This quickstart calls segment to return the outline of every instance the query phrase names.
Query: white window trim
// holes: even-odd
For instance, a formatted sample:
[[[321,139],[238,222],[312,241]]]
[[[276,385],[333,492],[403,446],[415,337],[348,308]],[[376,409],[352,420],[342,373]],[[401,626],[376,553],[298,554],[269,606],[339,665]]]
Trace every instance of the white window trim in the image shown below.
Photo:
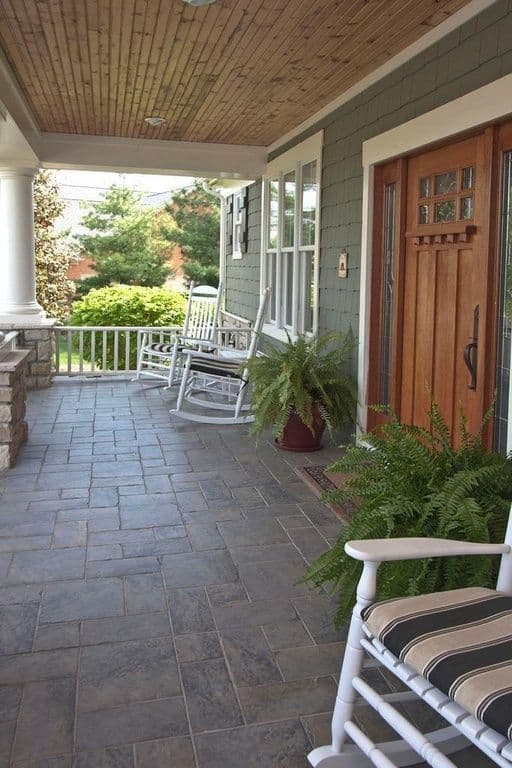
[[[373,210],[375,165],[456,136],[470,130],[498,121],[511,114],[510,97],[512,90],[512,73],[467,94],[370,139],[363,143],[363,185],[359,330],[358,381],[358,434],[366,432],[368,401],[369,352]],[[512,428],[507,435],[508,442],[507,449],[512,451]],[[509,421],[512,426],[512,399],[509,404]]]
[[[299,167],[316,160],[317,206],[315,225],[315,247],[301,247],[299,240],[296,236],[293,250],[295,263],[293,289],[293,304],[296,309],[299,300],[300,282],[300,252],[312,251],[314,259],[314,296],[313,329],[310,335],[316,335],[318,331],[318,310],[319,296],[321,192],[323,129],[275,158],[267,164],[262,180],[261,237],[260,262],[260,290],[264,291],[268,284],[267,265],[268,219],[267,215],[268,201],[268,181],[277,176],[281,176],[291,171],[295,171],[297,180]],[[285,326],[280,315],[280,308],[276,308],[276,323],[266,322],[263,327],[263,333],[279,341],[286,342],[288,332],[293,340],[299,333],[296,326],[297,310],[294,314],[294,324],[291,328]],[[302,186],[298,184],[295,202],[295,222],[299,222],[302,203]],[[281,269],[276,269],[276,296],[280,296]],[[276,255],[281,253],[281,231],[283,224],[282,216],[279,222],[278,244],[276,250]],[[280,195],[282,195],[282,185],[280,185]],[[302,306],[298,313],[304,312]],[[282,200],[279,207],[282,211]]]

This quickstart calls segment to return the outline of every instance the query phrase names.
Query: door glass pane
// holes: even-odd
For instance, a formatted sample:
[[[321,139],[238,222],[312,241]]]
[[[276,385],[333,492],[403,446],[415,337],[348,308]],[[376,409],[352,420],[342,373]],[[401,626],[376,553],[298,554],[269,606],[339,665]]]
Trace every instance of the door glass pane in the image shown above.
[[[286,325],[291,327],[293,323],[293,277],[294,255],[293,253],[288,252],[283,254],[282,258],[283,268],[283,273],[282,282],[284,289],[284,321]]]
[[[283,238],[282,247],[293,247],[294,243],[295,213],[296,186],[295,177],[295,171],[284,175],[284,203]]]
[[[502,453],[507,454],[510,390],[512,323],[512,151],[505,153],[504,160],[500,227],[501,231],[500,297],[498,335],[495,420],[494,448]]]
[[[301,225],[301,246],[315,245],[316,216],[317,196],[317,189],[316,172],[317,174],[316,160],[303,166],[302,171],[302,209],[301,214],[302,218]]]
[[[379,404],[390,404],[392,371],[392,327],[393,305],[394,256],[395,244],[396,196],[396,184],[385,185],[384,196],[384,219],[382,275],[381,311],[380,350],[380,359]]]
[[[315,304],[314,261],[314,252],[305,252],[300,255],[304,265],[304,284],[302,288],[304,292],[304,332],[308,333],[313,331],[313,317]]]
[[[475,170],[473,166],[469,166],[462,169],[461,187],[462,190],[468,190],[474,188],[475,178]]]
[[[438,195],[448,194],[457,191],[456,171],[454,170],[439,174],[434,177],[434,194]]]
[[[455,220],[455,200],[449,200],[435,203],[434,210],[434,221],[437,223],[450,222]]]
[[[473,197],[468,197],[461,198],[461,204],[460,202],[461,207],[460,218],[463,220],[469,220],[473,219]]]
[[[429,207],[427,204],[423,204],[419,206],[419,223],[421,224],[425,224],[429,223]]]
[[[420,179],[420,197],[424,198],[430,196],[430,179],[429,177],[425,177]]]
[[[269,180],[269,187],[268,185],[269,195],[268,228],[268,248],[277,248],[278,236],[278,218],[279,196],[279,183],[277,179]]]

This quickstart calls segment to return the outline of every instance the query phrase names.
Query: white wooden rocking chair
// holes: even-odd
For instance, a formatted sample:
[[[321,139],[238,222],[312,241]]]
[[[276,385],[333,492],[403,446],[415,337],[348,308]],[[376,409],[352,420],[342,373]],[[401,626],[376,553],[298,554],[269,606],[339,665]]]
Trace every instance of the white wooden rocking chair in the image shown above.
[[[164,380],[169,388],[180,381],[183,361],[183,353],[185,349],[209,350],[216,341],[220,307],[222,296],[222,284],[217,288],[205,285],[197,286],[191,282],[184,324],[181,333],[168,334],[168,338],[161,338],[157,341],[153,341],[152,335],[146,330],[142,336],[137,364],[136,380],[146,377]]]
[[[257,316],[251,332],[251,338],[248,350],[240,351],[218,345],[212,353],[190,350],[184,350],[185,363],[176,408],[170,410],[171,415],[175,415],[183,419],[202,423],[224,425],[248,423],[255,418],[247,412],[251,406],[245,402],[248,389],[248,373],[245,364],[256,355],[268,304],[269,288],[261,294]],[[218,416],[205,413],[204,409],[219,410],[225,413]],[[199,411],[184,410],[184,403],[199,407]]]
[[[382,768],[413,765],[423,761],[434,768],[456,768],[447,755],[466,747],[469,740],[497,765],[506,768],[512,767],[512,510],[504,544],[482,544],[427,538],[412,538],[351,541],[345,547],[347,554],[364,563],[349,631],[332,722],[332,745],[314,749],[308,756],[310,764],[318,768],[356,768],[372,765]],[[377,571],[382,562],[414,559],[471,555],[502,556],[496,589],[470,588],[375,603]],[[450,725],[425,736],[392,706],[392,700],[398,697],[421,697]],[[382,744],[373,743],[352,719],[357,693],[396,731],[400,739]],[[360,677],[366,652],[401,680],[414,693],[380,695]],[[348,736],[355,744],[346,744]]]

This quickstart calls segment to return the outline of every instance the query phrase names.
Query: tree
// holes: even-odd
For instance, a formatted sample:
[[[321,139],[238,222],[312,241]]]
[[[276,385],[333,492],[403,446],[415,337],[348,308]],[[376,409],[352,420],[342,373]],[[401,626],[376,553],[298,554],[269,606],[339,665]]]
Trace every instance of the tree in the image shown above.
[[[88,232],[77,237],[87,257],[92,258],[97,275],[81,280],[81,292],[117,283],[128,285],[151,286],[162,286],[171,271],[167,263],[166,243],[162,236],[161,227],[152,208],[141,203],[141,195],[130,189],[113,185],[106,193],[101,201],[92,203],[82,220],[81,224]]]
[[[74,283],[67,278],[67,269],[76,256],[76,251],[67,238],[66,233],[55,230],[55,221],[64,211],[64,204],[59,195],[59,191],[51,172],[44,170],[35,175],[33,188],[34,201],[35,252],[36,274],[36,291],[37,299],[49,316],[57,320],[64,321],[68,316],[70,302],[74,294]]]
[[[193,187],[177,192],[166,208],[172,222],[162,233],[170,243],[180,246],[184,257],[184,271],[188,279],[214,286],[218,286],[220,234],[220,211],[218,199],[214,194],[205,190],[200,183],[196,182]]]

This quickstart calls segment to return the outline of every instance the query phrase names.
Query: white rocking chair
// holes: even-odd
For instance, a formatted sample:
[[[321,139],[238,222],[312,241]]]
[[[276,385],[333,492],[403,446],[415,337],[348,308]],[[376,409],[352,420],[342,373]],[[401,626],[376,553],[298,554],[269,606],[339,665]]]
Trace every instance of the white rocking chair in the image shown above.
[[[205,285],[196,286],[192,281],[190,288],[184,324],[181,333],[168,334],[168,338],[161,338],[157,341],[153,341],[152,334],[147,331],[143,332],[137,364],[136,380],[147,377],[165,380],[168,388],[180,381],[184,350],[189,349],[203,350],[211,348],[216,341],[219,314],[222,295],[222,284],[217,288]]]
[[[185,363],[176,408],[169,410],[171,414],[186,420],[209,424],[229,425],[247,423],[255,418],[248,413],[250,406],[245,401],[248,389],[248,373],[244,364],[256,355],[268,303],[269,289],[266,289],[261,296],[256,320],[251,331],[251,339],[248,350],[240,351],[218,345],[212,353],[190,350],[184,350]],[[226,413],[217,416],[204,413],[204,409],[219,410]],[[183,408],[185,402],[198,407],[200,411],[190,411]]]
[[[372,765],[384,768],[413,765],[423,761],[434,768],[456,768],[446,755],[466,747],[469,740],[497,765],[506,768],[512,767],[512,511],[504,544],[480,544],[428,538],[413,538],[353,541],[346,544],[346,553],[364,563],[349,631],[332,722],[332,744],[314,749],[308,756],[310,764],[318,768],[356,768]],[[382,562],[435,557],[468,556],[473,555],[502,556],[496,589],[470,588],[375,603],[377,571]],[[398,740],[382,744],[374,744],[352,719],[357,693],[401,736]],[[450,724],[425,736],[392,706],[393,699],[403,702],[405,697],[421,698]],[[413,693],[380,695],[360,677],[365,651],[403,682]],[[346,744],[348,736],[355,744]]]

